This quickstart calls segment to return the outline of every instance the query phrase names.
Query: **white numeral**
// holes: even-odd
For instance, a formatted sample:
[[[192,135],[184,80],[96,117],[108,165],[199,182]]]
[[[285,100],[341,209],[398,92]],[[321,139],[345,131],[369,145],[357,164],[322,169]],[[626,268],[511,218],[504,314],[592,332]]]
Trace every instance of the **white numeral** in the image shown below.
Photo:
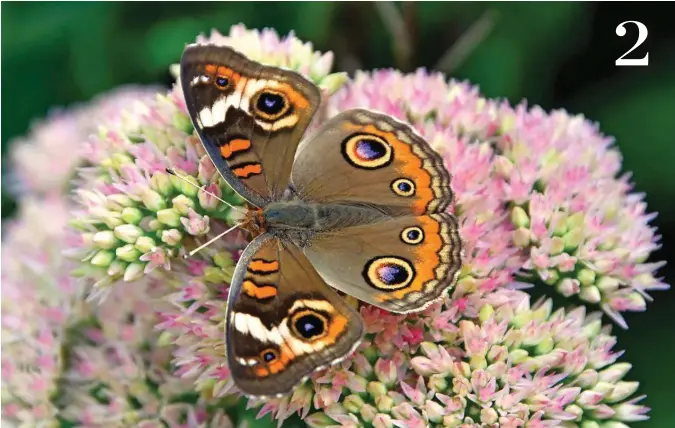
[[[649,52],[642,59],[625,59],[623,58],[643,43],[647,39],[648,33],[647,27],[642,23],[638,21],[626,21],[619,24],[616,28],[616,34],[622,38],[627,32],[624,24],[633,23],[638,27],[638,39],[635,45],[628,51],[618,59],[615,61],[615,65],[620,66],[647,66],[648,62]]]

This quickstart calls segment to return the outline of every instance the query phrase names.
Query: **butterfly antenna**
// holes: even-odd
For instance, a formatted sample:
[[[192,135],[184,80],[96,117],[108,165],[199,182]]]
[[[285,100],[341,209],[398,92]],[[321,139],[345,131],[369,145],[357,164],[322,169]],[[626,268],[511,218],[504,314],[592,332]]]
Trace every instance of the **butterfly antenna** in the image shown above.
[[[171,168],[166,168],[166,172],[170,174],[175,176],[209,195],[213,196],[215,198],[233,209],[242,213],[247,212],[240,207],[233,205],[212,193],[206,190],[194,183],[188,180],[188,179],[181,175]]]
[[[237,224],[236,224],[207,242],[194,249],[187,254],[182,257],[187,258],[191,257],[198,252],[209,245],[218,240],[227,234],[240,227],[241,227],[248,222],[242,222]]]

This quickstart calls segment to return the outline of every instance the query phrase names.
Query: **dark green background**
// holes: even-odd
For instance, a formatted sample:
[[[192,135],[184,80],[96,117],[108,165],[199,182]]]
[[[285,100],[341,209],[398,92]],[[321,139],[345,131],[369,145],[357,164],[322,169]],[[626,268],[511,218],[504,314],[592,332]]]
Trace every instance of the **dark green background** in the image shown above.
[[[172,83],[167,66],[178,61],[185,42],[192,41],[197,33],[216,28],[225,33],[232,24],[243,22],[250,28],[273,27],[283,34],[293,29],[300,38],[313,42],[317,49],[335,51],[337,69],[353,72],[356,68],[396,67],[408,71],[420,66],[435,68],[443,55],[477,22],[492,22],[491,32],[455,67],[444,69],[449,75],[478,84],[487,97],[506,97],[515,104],[524,98],[547,109],[562,108],[600,122],[604,133],[615,136],[625,158],[625,169],[633,172],[638,191],[646,192],[650,209],[660,213],[654,223],[663,235],[664,246],[653,259],[675,261],[675,27],[672,23],[675,5],[664,3],[407,3],[395,5],[409,37],[393,37],[374,3],[228,3],[224,2],[146,3],[2,3],[2,153],[6,153],[8,139],[27,132],[31,118],[44,116],[49,108],[84,100],[123,83]],[[641,427],[674,427],[673,397],[675,376],[675,345],[673,339],[673,292],[658,292],[647,313],[627,316],[631,330],[619,333],[619,348],[628,350],[624,359],[634,363],[629,377],[642,383],[641,391],[649,395],[647,403],[653,408],[652,419]],[[637,30],[631,23],[624,38],[615,35],[616,25],[627,20],[639,20],[649,28],[648,40],[629,57],[640,58],[649,51],[648,67],[616,67],[613,62],[637,42]],[[6,191],[2,196],[2,217],[11,215],[14,205]],[[674,284],[675,273],[671,265],[661,272]]]

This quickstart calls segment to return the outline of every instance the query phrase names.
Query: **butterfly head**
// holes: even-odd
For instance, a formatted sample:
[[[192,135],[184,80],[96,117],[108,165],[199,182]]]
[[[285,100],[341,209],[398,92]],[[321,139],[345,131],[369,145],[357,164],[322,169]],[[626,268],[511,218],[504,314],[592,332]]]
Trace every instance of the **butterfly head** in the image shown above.
[[[250,233],[253,238],[267,231],[267,223],[265,219],[263,210],[259,208],[250,206],[246,213],[244,221],[242,223],[242,227]]]

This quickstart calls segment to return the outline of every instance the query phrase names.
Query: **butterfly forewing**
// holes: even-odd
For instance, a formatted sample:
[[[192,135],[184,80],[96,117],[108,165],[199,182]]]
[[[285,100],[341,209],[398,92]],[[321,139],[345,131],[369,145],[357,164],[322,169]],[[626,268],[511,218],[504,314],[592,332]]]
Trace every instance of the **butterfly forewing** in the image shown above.
[[[226,324],[228,361],[233,379],[245,394],[272,396],[289,392],[299,381],[317,369],[343,358],[357,346],[363,334],[363,327],[359,316],[322,279],[302,252],[292,244],[284,243],[267,233],[258,237],[247,247],[238,264],[231,285]]]
[[[249,60],[229,47],[197,44],[188,46],[181,59],[181,82],[189,114],[207,152],[222,175],[239,194],[255,205],[262,207],[271,200],[278,199],[287,188],[296,149],[305,131],[321,101],[320,92],[316,86],[296,72],[265,66]]]

